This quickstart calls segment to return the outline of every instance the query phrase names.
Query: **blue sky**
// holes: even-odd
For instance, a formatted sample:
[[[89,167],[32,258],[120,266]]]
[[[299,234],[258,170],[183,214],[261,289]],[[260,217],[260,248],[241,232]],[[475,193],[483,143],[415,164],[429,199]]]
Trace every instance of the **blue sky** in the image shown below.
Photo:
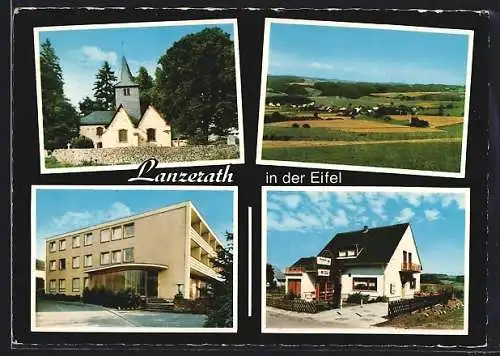
[[[184,201],[190,200],[199,211],[221,241],[225,243],[224,235],[225,231],[233,232],[233,191],[197,190],[91,190],[85,189],[42,189],[37,190],[36,197],[36,222],[37,258],[44,258],[44,241],[48,237],[82,228],[107,221],[141,213]],[[217,205],[217,209],[214,209],[214,201]]]
[[[384,226],[404,222],[411,222],[424,273],[464,274],[465,212],[465,195],[461,193],[382,192],[359,192],[275,191],[268,193],[267,240],[267,254],[268,262],[282,269],[292,264],[301,257],[317,255],[336,233],[362,229],[366,225],[370,227]]]
[[[293,75],[355,81],[456,84],[465,85],[466,79],[468,36],[461,34],[450,34],[364,28],[331,27],[299,24],[279,24],[273,23],[270,30],[269,65],[268,74],[281,75]]]
[[[115,28],[54,31],[40,31],[40,43],[49,38],[54,47],[62,68],[65,85],[64,89],[66,95],[75,106],[85,96],[92,96],[92,89],[96,73],[103,63],[107,60],[118,77],[119,73],[119,66],[122,55],[126,57],[131,70],[134,76],[140,66],[144,66],[150,74],[154,75],[158,59],[177,41],[187,34],[198,32],[208,27],[218,27],[233,37],[233,24],[222,24],[218,25],[193,25],[129,28]]]

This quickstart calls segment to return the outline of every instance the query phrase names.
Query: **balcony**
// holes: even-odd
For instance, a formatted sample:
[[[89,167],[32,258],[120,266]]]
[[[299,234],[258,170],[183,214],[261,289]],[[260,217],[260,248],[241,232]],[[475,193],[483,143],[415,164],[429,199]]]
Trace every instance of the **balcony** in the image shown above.
[[[222,279],[221,275],[219,274],[213,269],[191,256],[190,259],[190,267],[195,271],[205,276],[207,276],[215,279],[221,281]]]
[[[207,252],[210,256],[215,257],[217,254],[215,250],[210,246],[208,242],[201,237],[196,231],[196,230],[191,227],[190,235],[192,240],[198,244],[203,250]]]
[[[401,266],[401,271],[412,272],[420,272],[421,270],[421,266],[418,264],[413,263],[403,262]]]

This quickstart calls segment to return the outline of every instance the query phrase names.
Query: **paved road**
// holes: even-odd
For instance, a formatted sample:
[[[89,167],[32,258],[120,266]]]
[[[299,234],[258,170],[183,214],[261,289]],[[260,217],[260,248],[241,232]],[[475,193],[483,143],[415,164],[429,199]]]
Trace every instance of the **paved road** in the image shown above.
[[[49,301],[43,300],[37,302],[36,321],[36,327],[55,327],[64,329],[64,327],[106,327],[202,327],[206,319],[206,315],[201,315],[178,313],[149,312],[137,311],[120,311],[95,305],[72,302]]]
[[[266,328],[340,328],[344,329],[349,328],[357,329],[374,327],[374,325],[387,320],[383,316],[387,314],[387,303],[372,303],[361,306],[352,306],[341,309],[336,309],[325,311],[315,314],[311,314],[292,312],[270,307],[266,307]]]

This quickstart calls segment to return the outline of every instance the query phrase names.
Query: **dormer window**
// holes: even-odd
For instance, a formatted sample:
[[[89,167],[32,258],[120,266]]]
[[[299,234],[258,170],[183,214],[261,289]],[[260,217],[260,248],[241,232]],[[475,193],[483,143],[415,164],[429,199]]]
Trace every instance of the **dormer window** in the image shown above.
[[[350,246],[339,249],[337,258],[355,258],[359,255],[362,250],[363,249],[358,246],[360,245],[356,245],[354,246]]]

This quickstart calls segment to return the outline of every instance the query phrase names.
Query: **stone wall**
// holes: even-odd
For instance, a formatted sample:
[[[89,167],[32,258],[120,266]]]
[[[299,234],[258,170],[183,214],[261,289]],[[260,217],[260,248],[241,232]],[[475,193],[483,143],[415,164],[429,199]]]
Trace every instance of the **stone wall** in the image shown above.
[[[137,147],[101,148],[77,149],[57,149],[52,152],[51,156],[55,158],[58,162],[76,166],[79,165],[90,165],[138,164],[150,158],[155,158],[161,163],[214,160],[233,159],[239,158],[239,151],[237,146],[217,145],[207,145],[205,146],[162,147],[155,147],[151,146]]]

